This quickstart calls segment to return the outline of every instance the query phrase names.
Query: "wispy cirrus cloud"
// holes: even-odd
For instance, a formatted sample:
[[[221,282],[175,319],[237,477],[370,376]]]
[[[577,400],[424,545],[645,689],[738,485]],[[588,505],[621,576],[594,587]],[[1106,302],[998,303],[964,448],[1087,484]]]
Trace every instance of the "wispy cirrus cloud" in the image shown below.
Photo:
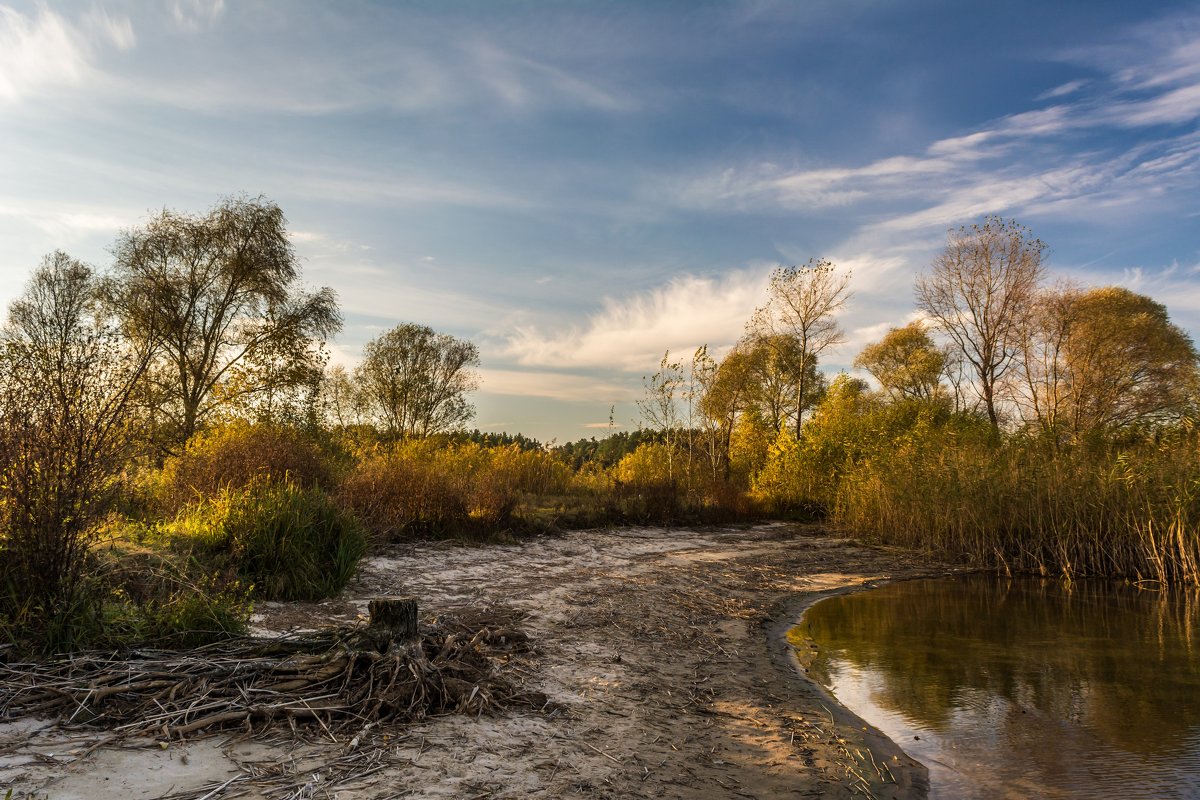
[[[77,20],[70,19],[45,6],[39,6],[34,14],[30,15],[0,4],[0,103],[14,103],[38,92],[61,87],[80,85],[99,76],[96,60],[98,51],[105,48],[128,50],[137,42],[129,17],[113,16],[96,7]]]
[[[170,4],[171,15],[176,25],[182,30],[192,32],[204,30],[215,23],[222,15],[225,9],[225,0],[173,0]]]
[[[1073,94],[1087,85],[1089,81],[1085,79],[1077,79],[1061,84],[1038,95],[1035,99],[1039,101],[1053,99]]]
[[[498,36],[465,22],[457,27],[426,13],[405,14],[403,29],[394,37],[365,41],[350,49],[329,32],[345,28],[347,16],[339,8],[327,7],[290,19],[277,7],[226,6],[221,0],[178,0],[171,7],[170,21],[158,20],[168,37],[186,33],[191,40],[211,40],[214,51],[181,45],[178,62],[155,74],[132,72],[115,76],[110,90],[117,96],[193,111],[220,113],[249,109],[257,113],[281,112],[319,117],[351,113],[389,112],[417,117],[432,114],[454,114],[464,111],[526,115],[549,111],[582,109],[606,113],[626,113],[639,107],[633,93],[621,85],[546,56],[528,39]],[[239,46],[212,30],[219,20],[226,29],[275,25],[288,28],[292,37],[263,48]],[[377,22],[384,25],[396,9],[378,9]]]
[[[1082,78],[1063,83],[1033,98],[1031,102],[1054,101],[1053,105],[1007,115],[975,130],[930,143],[922,153],[889,155],[858,166],[817,166],[795,169],[768,162],[728,166],[672,182],[668,194],[681,208],[757,212],[765,210],[804,211],[908,205],[912,210],[893,216],[882,225],[895,230],[953,223],[988,213],[1012,213],[1031,208],[1064,208],[1089,202],[1113,203],[1118,189],[1129,203],[1161,195],[1164,186],[1138,182],[1135,176],[1153,171],[1162,175],[1163,158],[1169,159],[1177,185],[1182,174],[1191,175],[1200,159],[1192,144],[1194,131],[1177,129],[1200,119],[1200,14],[1142,25],[1129,36],[1130,41],[1067,51],[1054,57],[1107,72],[1105,78]],[[1159,137],[1132,143],[1103,133],[1132,129],[1163,129]],[[1095,139],[1094,147],[1081,148],[1079,142]]]

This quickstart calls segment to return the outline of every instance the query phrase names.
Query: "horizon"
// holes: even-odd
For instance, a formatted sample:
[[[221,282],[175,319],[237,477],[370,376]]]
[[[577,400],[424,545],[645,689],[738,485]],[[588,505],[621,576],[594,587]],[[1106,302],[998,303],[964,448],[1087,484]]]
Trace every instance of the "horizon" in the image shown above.
[[[1200,329],[1200,15],[1190,3],[1160,3],[1150,11],[1117,3],[1020,4],[948,11],[932,3],[736,3],[705,7],[462,3],[244,4],[179,0],[160,8],[131,3],[0,4],[0,302],[7,308],[44,254],[59,249],[104,269],[118,231],[143,224],[157,208],[200,214],[230,194],[263,195],[283,208],[306,284],[334,288],[347,322],[332,346],[334,361],[353,365],[366,341],[402,322],[421,323],[480,345],[483,382],[470,428],[563,443],[607,434],[612,406],[617,430],[635,430],[643,376],[654,372],[665,349],[685,359],[702,344],[719,356],[739,338],[775,267],[823,257],[851,273],[852,297],[840,319],[848,340],[820,366],[828,374],[847,369],[862,347],[917,316],[911,285],[945,244],[947,230],[993,215],[1016,219],[1049,245],[1050,278],[1129,288],[1160,301],[1194,341]]]

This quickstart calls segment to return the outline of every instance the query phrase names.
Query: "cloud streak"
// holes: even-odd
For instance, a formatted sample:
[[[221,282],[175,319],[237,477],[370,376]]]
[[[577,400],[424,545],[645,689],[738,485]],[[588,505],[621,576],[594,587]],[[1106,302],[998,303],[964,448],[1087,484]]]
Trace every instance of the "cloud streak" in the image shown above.
[[[491,394],[540,397],[569,402],[601,402],[612,403],[631,402],[640,396],[636,389],[628,385],[579,372],[559,372],[486,368],[480,371],[482,382],[482,391]]]
[[[589,316],[584,324],[566,328],[518,327],[502,348],[502,353],[522,365],[546,367],[605,368],[644,373],[658,363],[666,349],[686,357],[698,346],[708,344],[714,350],[732,345],[741,334],[746,321],[765,298],[768,270],[744,269],[716,278],[685,274],[647,292],[603,299],[600,309]]]
[[[1061,55],[1063,59],[1108,69],[1104,80],[1076,79],[1037,95],[1035,101],[1054,101],[1054,105],[1004,116],[968,133],[932,142],[921,155],[889,155],[858,166],[819,166],[791,170],[770,162],[720,168],[699,176],[675,180],[666,195],[679,207],[709,211],[732,210],[748,213],[874,209],[889,203],[921,206],[878,224],[888,230],[912,230],[929,225],[945,226],[990,213],[1017,213],[1035,207],[1043,210],[1111,204],[1118,189],[1130,205],[1162,195],[1163,186],[1135,180],[1135,175],[1155,172],[1163,176],[1163,158],[1168,158],[1176,187],[1181,175],[1192,175],[1200,158],[1192,144],[1195,133],[1178,129],[1200,120],[1200,15],[1145,26],[1134,33],[1132,46],[1098,46]],[[1115,134],[1126,129],[1162,130],[1150,143],[1121,144]],[[1081,151],[1079,142],[1091,140],[1095,145]],[[1181,188],[1200,189],[1194,179]]]
[[[129,51],[136,45],[136,38],[132,22],[128,17],[111,15],[100,7],[93,7],[76,22],[41,4],[31,16],[5,5],[0,5],[0,104],[12,105],[41,92],[68,87],[80,87],[97,81],[101,74],[96,62],[105,50]]]

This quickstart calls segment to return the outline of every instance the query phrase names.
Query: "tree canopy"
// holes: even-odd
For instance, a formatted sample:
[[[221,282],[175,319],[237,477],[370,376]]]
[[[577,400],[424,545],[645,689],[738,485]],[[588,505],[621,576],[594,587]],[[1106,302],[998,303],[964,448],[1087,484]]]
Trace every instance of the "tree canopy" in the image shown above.
[[[151,345],[158,354],[149,375],[155,408],[165,419],[169,443],[185,442],[203,421],[220,409],[246,404],[310,380],[320,370],[321,344],[342,327],[334,292],[327,287],[309,293],[299,288],[299,272],[280,207],[264,199],[230,198],[200,217],[164,210],[143,226],[122,233],[114,246],[115,276],[109,287],[110,300],[123,320],[127,336]]]
[[[369,342],[364,349],[364,358],[354,374],[366,406],[391,436],[420,437],[456,430],[472,418],[474,410],[465,395],[479,387],[479,378],[473,368],[479,365],[479,349],[471,342],[436,332],[427,326],[405,322]]]
[[[1034,326],[1027,347],[1027,380],[1037,421],[1047,430],[1062,431],[1076,437],[1085,433],[1177,418],[1191,411],[1200,387],[1200,364],[1195,346],[1187,335],[1170,321],[1165,307],[1150,298],[1116,286],[1085,290],[1068,287],[1046,292],[1038,303],[1040,324]]]
[[[806,265],[779,267],[771,274],[768,292],[768,302],[756,312],[748,327],[746,338],[774,352],[774,361],[789,375],[793,393],[794,425],[796,436],[800,435],[804,412],[810,405],[812,377],[815,373],[818,358],[827,350],[844,341],[844,335],[835,317],[848,299],[849,273],[842,273],[827,259],[811,259]]]
[[[945,393],[941,381],[947,360],[946,354],[936,347],[921,322],[914,322],[902,327],[893,328],[878,342],[867,346],[854,361],[854,366],[867,370],[880,384],[884,393],[894,399],[932,400]]]

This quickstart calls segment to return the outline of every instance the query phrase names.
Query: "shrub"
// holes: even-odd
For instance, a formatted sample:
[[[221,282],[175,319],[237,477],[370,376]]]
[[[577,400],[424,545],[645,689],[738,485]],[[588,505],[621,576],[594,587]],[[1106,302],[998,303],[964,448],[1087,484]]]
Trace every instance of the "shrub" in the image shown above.
[[[336,495],[341,506],[353,512],[380,541],[409,536],[488,535],[524,524],[518,517],[523,500],[531,494],[555,494],[567,491],[572,479],[569,468],[546,452],[523,449],[515,444],[490,449],[472,442],[454,444],[435,439],[405,440],[367,456],[343,478]]]
[[[287,481],[302,488],[324,487],[330,483],[330,475],[320,449],[302,433],[294,429],[269,425],[235,422],[193,437],[183,452],[167,461],[162,472],[158,495],[166,509],[176,511],[189,503],[217,495],[224,489],[239,489],[264,480]]]
[[[448,469],[445,458],[438,458],[433,449],[405,444],[366,458],[342,480],[337,492],[338,502],[356,516],[379,541],[414,535],[445,535],[464,525],[469,516],[465,477]]]
[[[203,549],[224,558],[243,580],[252,584],[257,597],[279,600],[316,600],[336,594],[350,580],[367,542],[357,522],[337,508],[322,492],[293,484],[257,481],[242,489],[228,488],[181,513],[173,525],[175,535],[189,538]]]

